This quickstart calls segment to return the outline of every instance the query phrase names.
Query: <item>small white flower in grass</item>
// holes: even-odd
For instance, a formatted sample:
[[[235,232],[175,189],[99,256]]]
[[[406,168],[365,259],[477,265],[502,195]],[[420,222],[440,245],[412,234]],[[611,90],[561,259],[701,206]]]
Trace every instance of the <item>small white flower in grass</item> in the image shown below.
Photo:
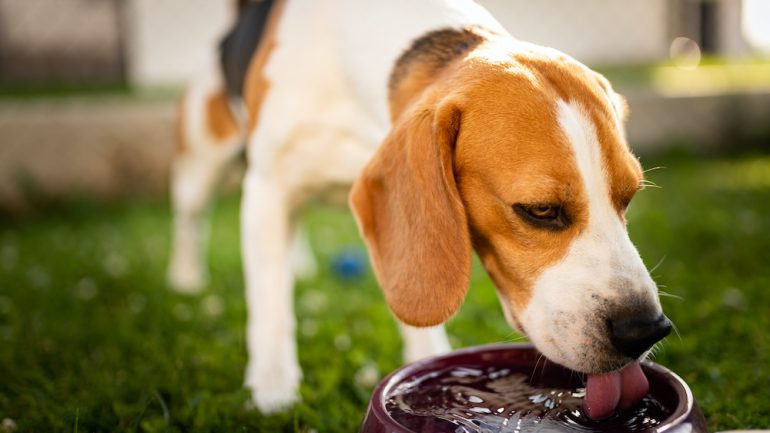
[[[81,300],[88,301],[92,299],[97,295],[99,290],[95,282],[90,278],[86,277],[79,280],[76,285],[76,294]]]
[[[308,337],[312,337],[318,334],[318,325],[316,321],[312,319],[306,318],[301,321],[300,326],[300,331],[303,336]]]
[[[146,297],[138,293],[133,293],[129,295],[127,300],[128,304],[129,311],[134,314],[141,313],[139,312],[143,311],[147,303]]]
[[[42,266],[36,265],[29,268],[27,272],[27,276],[30,283],[33,287],[39,289],[48,287],[50,282],[50,278],[46,270]]]
[[[346,334],[340,334],[335,337],[334,341],[334,345],[339,351],[344,352],[350,349],[351,345],[351,338]]]
[[[125,383],[125,382],[128,377],[128,375],[126,371],[121,369],[116,372],[115,375],[114,380],[115,378],[115,385],[120,386]]]
[[[370,388],[376,385],[380,378],[380,374],[377,365],[372,361],[368,361],[356,372],[354,377],[355,383],[361,386],[365,387]]]
[[[10,313],[10,312],[12,308],[12,304],[11,299],[6,296],[0,296],[0,315],[4,315]]]
[[[364,335],[373,332],[373,325],[371,320],[365,320],[359,319],[354,321],[351,327],[354,335]]]
[[[708,374],[712,381],[715,381],[721,378],[722,374],[721,370],[717,367],[713,366],[708,369]]]
[[[738,223],[736,228],[740,229],[744,233],[750,235],[758,233],[761,229],[761,216],[755,211],[749,209],[745,209],[737,214]]]
[[[738,310],[742,310],[746,308],[746,298],[743,292],[739,289],[735,287],[731,287],[726,289],[722,296],[722,304],[727,307]]]
[[[70,237],[67,231],[60,228],[60,229],[54,231],[50,236],[49,241],[57,248],[55,249],[64,250],[68,248],[70,244]]]
[[[202,312],[206,315],[210,317],[219,317],[224,312],[225,306],[224,302],[220,296],[212,294],[205,297],[201,302],[200,307]]]
[[[308,312],[315,313],[322,311],[325,307],[327,303],[327,298],[326,294],[318,290],[314,289],[310,289],[301,297],[300,302],[300,307],[304,310]]]
[[[14,269],[17,263],[18,259],[18,254],[16,248],[12,245],[4,245],[0,251],[0,263],[2,263],[2,268],[6,271],[10,271]]]
[[[5,432],[12,432],[16,430],[17,426],[16,421],[10,418],[4,418],[0,424],[0,431]]]
[[[166,252],[165,244],[162,237],[157,236],[149,237],[144,239],[144,253],[148,259],[155,261],[161,260],[163,258],[162,255]]]
[[[102,266],[105,272],[111,277],[116,278],[120,277],[126,274],[128,270],[129,266],[127,259],[118,253],[112,252],[105,257],[102,262]]]
[[[172,314],[177,320],[185,322],[191,320],[193,316],[192,308],[188,305],[184,303],[177,303],[172,309]]]

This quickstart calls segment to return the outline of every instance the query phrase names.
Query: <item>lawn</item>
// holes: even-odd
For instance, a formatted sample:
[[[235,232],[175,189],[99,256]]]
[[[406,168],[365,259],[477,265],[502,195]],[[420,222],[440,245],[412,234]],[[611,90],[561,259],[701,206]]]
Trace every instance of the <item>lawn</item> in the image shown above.
[[[354,280],[339,279],[329,265],[341,252],[362,248],[352,219],[346,211],[313,206],[303,215],[320,265],[317,277],[299,283],[296,295],[300,360],[304,370],[303,402],[287,413],[266,417],[244,408],[248,395],[241,387],[245,360],[244,337],[245,310],[238,242],[238,197],[222,198],[214,212],[211,254],[212,282],[203,295],[190,297],[168,291],[164,282],[170,219],[167,203],[147,201],[103,206],[83,201],[40,212],[23,219],[4,217],[0,227],[0,431],[37,432],[100,432],[105,431],[232,432],[277,431],[356,432],[375,380],[400,365],[400,345],[396,328],[371,273]],[[646,188],[633,203],[628,217],[631,236],[668,296],[661,299],[668,315],[676,324],[681,337],[670,336],[656,360],[679,373],[691,385],[713,431],[735,428],[770,427],[770,176],[770,156],[707,158],[679,156],[642,160],[647,167],[666,166],[648,173],[648,178],[662,188]],[[491,283],[476,264],[467,303],[448,326],[455,347],[516,339],[503,320]]]

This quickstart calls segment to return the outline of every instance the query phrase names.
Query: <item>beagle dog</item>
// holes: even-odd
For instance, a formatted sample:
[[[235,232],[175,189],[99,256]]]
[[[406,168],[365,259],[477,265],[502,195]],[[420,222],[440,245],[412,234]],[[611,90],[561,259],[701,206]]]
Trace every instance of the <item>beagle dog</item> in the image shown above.
[[[643,172],[624,139],[625,102],[602,76],[561,52],[514,39],[485,9],[470,0],[269,0],[243,6],[238,22],[222,47],[223,68],[190,84],[180,103],[177,148],[173,169],[174,240],[168,279],[180,291],[200,290],[205,280],[205,208],[217,178],[245,143],[248,162],[241,207],[242,250],[248,308],[246,383],[258,408],[269,413],[296,402],[301,373],[297,360],[292,292],[295,274],[310,267],[294,222],[295,211],[311,197],[349,189],[349,202],[369,251],[371,262],[390,309],[402,324],[407,361],[450,350],[442,325],[459,309],[468,288],[473,249],[497,288],[503,312],[511,328],[527,336],[549,360],[588,375],[585,410],[596,419],[610,414],[618,406],[632,406],[646,391],[646,380],[637,364],[672,327],[662,312],[657,289],[627,233],[624,214],[631,199],[642,184]]]

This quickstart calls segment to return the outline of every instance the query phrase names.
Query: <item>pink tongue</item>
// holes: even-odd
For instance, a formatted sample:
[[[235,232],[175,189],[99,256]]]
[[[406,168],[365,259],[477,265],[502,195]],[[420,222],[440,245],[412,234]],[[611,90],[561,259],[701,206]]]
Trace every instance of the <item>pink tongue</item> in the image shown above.
[[[611,416],[618,406],[623,409],[628,409],[637,404],[648,391],[649,384],[639,365],[635,363],[620,370],[600,375],[589,375],[586,387],[586,393],[583,403],[583,409],[590,418],[597,420]]]

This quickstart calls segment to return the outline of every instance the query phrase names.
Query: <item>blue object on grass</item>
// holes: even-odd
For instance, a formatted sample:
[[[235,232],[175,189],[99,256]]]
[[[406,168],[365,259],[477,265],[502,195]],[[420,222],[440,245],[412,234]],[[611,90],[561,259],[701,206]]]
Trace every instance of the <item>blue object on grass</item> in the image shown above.
[[[346,249],[336,254],[331,263],[332,270],[337,277],[344,280],[354,280],[362,277],[366,270],[367,266],[365,253],[358,249]]]

